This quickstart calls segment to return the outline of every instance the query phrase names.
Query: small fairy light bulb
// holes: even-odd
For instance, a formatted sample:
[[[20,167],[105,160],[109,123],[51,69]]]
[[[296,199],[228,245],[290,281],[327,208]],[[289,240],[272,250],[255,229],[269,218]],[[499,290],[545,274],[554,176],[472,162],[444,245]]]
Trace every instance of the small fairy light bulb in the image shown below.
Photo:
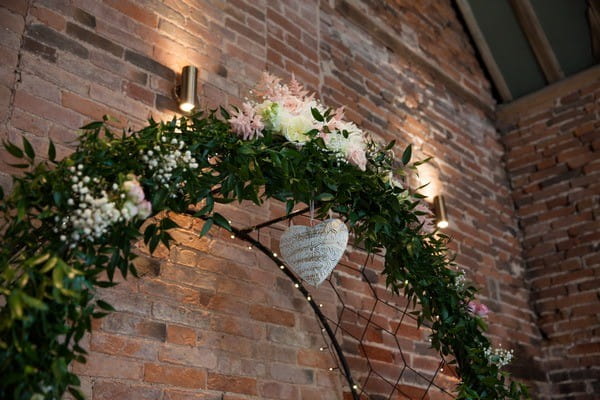
[[[231,235],[230,236],[231,239],[235,239],[235,235],[233,234]]]
[[[294,284],[295,288],[299,288],[299,284],[297,283]]]
[[[313,300],[312,299],[312,298],[309,294],[307,297],[308,302],[309,301]]]
[[[329,371],[333,371],[335,369],[333,367],[329,367]]]
[[[248,249],[251,250],[252,248],[251,244],[250,246],[249,244]]]
[[[320,302],[319,307],[322,308],[323,306],[322,302],[321,304]]]
[[[280,268],[282,270],[286,269],[285,268],[285,266],[284,265],[280,265],[279,269]]]
[[[358,389],[358,385],[356,384],[355,383],[352,387],[352,389],[357,390]]]
[[[276,257],[278,256],[277,253],[273,253],[273,256]]]
[[[444,368],[442,368],[444,367],[440,368],[440,372],[444,372]]]

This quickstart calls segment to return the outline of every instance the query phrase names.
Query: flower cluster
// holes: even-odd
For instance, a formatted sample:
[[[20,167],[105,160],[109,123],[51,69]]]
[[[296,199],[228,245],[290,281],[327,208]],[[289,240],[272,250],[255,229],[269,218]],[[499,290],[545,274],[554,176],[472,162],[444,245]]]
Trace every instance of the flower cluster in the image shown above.
[[[280,79],[264,72],[261,80],[254,91],[257,100],[245,102],[240,109],[234,110],[229,121],[234,132],[246,141],[264,136],[262,132],[265,128],[282,135],[290,141],[301,145],[308,141],[314,136],[322,138],[327,148],[336,153],[343,159],[357,166],[364,172],[367,162],[365,135],[355,124],[344,120],[344,113],[342,107],[332,113],[327,111],[324,106],[311,95],[293,78],[289,85],[282,84]],[[316,119],[315,114],[324,117]]]
[[[489,348],[484,349],[484,355],[490,363],[495,364],[500,368],[501,368],[510,363],[513,357],[514,352],[511,348],[510,350],[501,348],[493,348],[487,347]]]
[[[70,178],[72,195],[67,201],[67,205],[74,208],[73,212],[61,219],[57,217],[55,222],[59,222],[60,228],[55,228],[55,232],[62,232],[60,239],[64,242],[71,242],[71,248],[80,240],[92,242],[106,234],[111,225],[124,220],[129,221],[136,216],[143,219],[148,217],[151,213],[152,208],[150,202],[145,199],[144,191],[135,177],[130,175],[120,188],[115,182],[110,193],[105,190],[94,190],[90,183],[97,187],[100,183],[99,178],[91,178],[83,173],[84,166],[80,164],[69,168],[72,174]]]
[[[129,175],[127,181],[123,182],[122,188],[126,196],[126,200],[121,209],[121,214],[125,220],[131,220],[132,218],[137,216],[142,219],[149,217],[152,211],[152,206],[150,202],[145,199],[145,195],[143,189],[135,176]]]
[[[192,155],[190,151],[185,149],[185,144],[183,140],[177,140],[175,137],[170,140],[165,136],[161,136],[160,143],[156,145],[151,149],[142,154],[142,160],[153,173],[153,178],[168,189],[172,189],[173,171],[177,168],[181,167],[184,171],[188,169],[197,169],[199,165],[197,161]]]
[[[489,312],[489,308],[484,304],[471,300],[467,305],[468,310],[475,315],[480,316],[478,317],[483,317],[487,316]]]
[[[466,277],[464,271],[465,270],[461,270],[457,276],[455,277],[454,286],[454,287],[458,293],[464,291],[466,284]]]

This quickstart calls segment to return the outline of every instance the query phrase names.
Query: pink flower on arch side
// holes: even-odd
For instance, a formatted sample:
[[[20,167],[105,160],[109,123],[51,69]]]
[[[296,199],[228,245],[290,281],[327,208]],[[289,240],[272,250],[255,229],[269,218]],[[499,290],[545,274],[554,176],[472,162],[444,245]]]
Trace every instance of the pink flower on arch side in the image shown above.
[[[242,104],[242,109],[232,112],[232,116],[229,120],[233,131],[239,136],[245,140],[250,140],[261,137],[263,136],[262,131],[264,128],[264,124],[261,117],[256,112],[254,108],[251,104],[246,102]]]
[[[470,312],[480,317],[486,317],[489,313],[489,308],[484,304],[472,300],[468,303],[467,307]]]
[[[347,157],[349,162],[357,166],[360,170],[365,171],[366,169],[367,160],[365,151],[361,148],[357,147],[353,147],[348,150]]]

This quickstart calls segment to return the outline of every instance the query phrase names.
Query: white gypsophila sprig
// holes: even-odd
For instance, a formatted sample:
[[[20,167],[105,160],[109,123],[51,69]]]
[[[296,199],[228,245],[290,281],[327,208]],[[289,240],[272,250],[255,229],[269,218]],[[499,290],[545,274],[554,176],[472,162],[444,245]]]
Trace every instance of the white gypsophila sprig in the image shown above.
[[[511,349],[495,348],[487,347],[484,351],[484,355],[488,360],[489,362],[498,366],[498,368],[502,368],[511,362],[513,357],[514,351]]]
[[[110,200],[106,190],[102,190],[98,193],[94,193],[90,187],[90,183],[98,186],[99,180],[83,174],[84,165],[80,164],[76,167],[73,166],[68,169],[72,174],[70,178],[71,184],[71,196],[67,201],[67,205],[73,208],[72,212],[62,218],[58,227],[54,230],[61,233],[60,240],[66,242],[70,242],[70,246],[74,247],[76,242],[81,240],[93,242],[106,233],[111,225],[123,218],[115,202]]]
[[[67,201],[67,205],[73,209],[62,218],[56,217],[54,221],[58,224],[54,229],[55,233],[60,233],[60,241],[68,242],[71,248],[75,247],[77,242],[84,241],[93,242],[105,235],[113,224],[123,221],[130,221],[135,218],[147,218],[152,212],[151,203],[145,199],[144,191],[134,175],[129,174],[123,184],[101,182],[96,176],[92,178],[83,174],[84,166],[80,165],[68,167],[72,175],[69,178],[71,185],[71,194]]]
[[[142,154],[142,160],[152,172],[152,176],[157,182],[170,191],[174,191],[173,182],[175,177],[174,173],[177,168],[181,168],[184,172],[188,168],[192,170],[197,169],[199,165],[196,159],[192,155],[190,151],[185,148],[185,141],[174,138],[170,140],[165,136],[161,136],[159,143],[149,150]],[[176,193],[171,193],[172,198],[176,196]],[[185,181],[179,184],[185,185]]]
[[[458,274],[455,278],[454,287],[458,293],[464,291],[466,283],[466,279],[464,270],[460,270]]]

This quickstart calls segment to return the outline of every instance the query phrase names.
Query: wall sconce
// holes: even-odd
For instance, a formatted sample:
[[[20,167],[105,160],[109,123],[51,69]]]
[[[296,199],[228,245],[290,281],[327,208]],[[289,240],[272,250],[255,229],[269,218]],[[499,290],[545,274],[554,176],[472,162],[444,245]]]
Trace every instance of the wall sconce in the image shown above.
[[[179,102],[179,106],[180,110],[186,113],[192,111],[196,107],[197,75],[198,70],[195,66],[187,66],[183,67],[181,75],[181,84],[176,87],[176,96]]]
[[[447,228],[449,226],[446,209],[445,200],[442,195],[439,195],[434,198],[434,207],[435,211],[436,223],[437,227],[441,229]]]

